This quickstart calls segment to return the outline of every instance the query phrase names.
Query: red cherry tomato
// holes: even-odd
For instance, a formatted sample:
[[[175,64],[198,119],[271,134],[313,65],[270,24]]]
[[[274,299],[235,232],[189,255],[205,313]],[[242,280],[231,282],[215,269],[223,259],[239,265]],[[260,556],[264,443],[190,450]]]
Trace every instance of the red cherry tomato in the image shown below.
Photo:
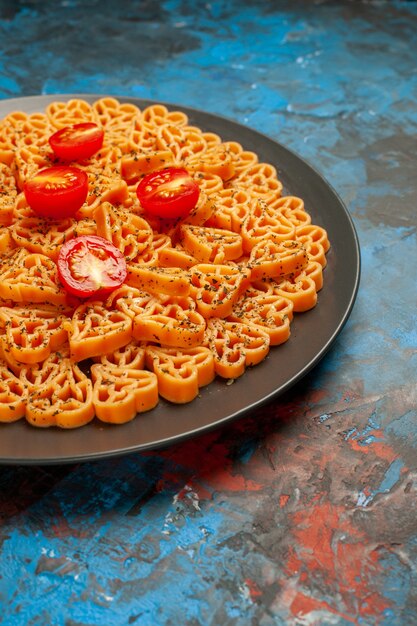
[[[57,219],[69,217],[73,216],[86,200],[88,189],[88,176],[83,170],[74,167],[60,166],[55,166],[41,170],[24,184],[24,192],[26,199],[32,210],[42,217],[47,217]]]
[[[83,160],[88,158],[100,150],[103,144],[104,134],[103,130],[93,123],[82,123],[62,128],[53,134],[49,139],[50,145],[57,157],[63,160],[70,161]]]
[[[93,235],[86,235],[77,237],[66,242],[61,248],[57,262],[58,272],[60,280],[67,292],[79,298],[103,298],[112,291],[123,284],[127,274],[126,260],[120,250],[107,240],[101,237]]]
[[[151,215],[163,218],[172,219],[187,216],[196,205],[199,197],[199,187],[187,171],[182,168],[167,168],[165,169],[156,171],[147,175],[142,179],[137,188],[137,195],[141,205],[145,211]]]

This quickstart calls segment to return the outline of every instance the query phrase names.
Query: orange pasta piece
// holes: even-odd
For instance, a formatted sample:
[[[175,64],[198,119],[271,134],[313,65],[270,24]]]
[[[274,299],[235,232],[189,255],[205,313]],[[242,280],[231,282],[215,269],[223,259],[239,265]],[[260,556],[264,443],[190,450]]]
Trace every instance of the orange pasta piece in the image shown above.
[[[290,336],[290,324],[293,317],[293,305],[292,301],[281,296],[272,294],[254,295],[250,288],[247,294],[237,303],[233,309],[232,314],[228,317],[228,321],[242,322],[248,324],[253,324],[260,327],[269,335],[270,345],[276,346],[281,344],[288,340]]]
[[[115,134],[122,133],[131,128],[133,119],[140,116],[140,111],[138,107],[132,103],[120,103],[117,99],[110,97],[103,97],[94,102],[92,106],[96,119],[100,125],[104,127],[106,131],[106,135],[111,137]]]
[[[157,375],[159,394],[163,397],[173,403],[186,403],[192,401],[198,394],[199,387],[209,384],[215,376],[213,355],[208,348],[202,347],[183,349],[149,346],[146,350],[146,365]]]
[[[221,377],[230,379],[240,377],[244,372],[246,367],[260,363],[268,355],[270,341],[268,333],[256,325],[213,319],[208,322],[205,342],[213,354],[215,371]]]
[[[121,311],[133,320],[133,318],[153,306],[155,302],[160,303],[167,301],[170,297],[166,296],[154,296],[148,292],[142,291],[134,287],[124,284],[110,295],[105,303],[105,307],[110,310],[115,309]]]
[[[8,349],[4,334],[0,339],[0,360],[4,362],[10,370],[12,372],[18,377],[22,369],[27,366],[23,362],[16,360],[9,349]]]
[[[58,372],[62,359],[69,359],[69,345],[67,343],[59,347],[59,350],[50,353],[50,354],[44,361],[32,364],[24,364],[19,368],[18,375],[20,381],[29,392],[35,391],[47,381],[51,381]]]
[[[40,148],[45,147],[49,149],[48,140],[49,136],[54,130],[45,114],[39,113],[35,113],[28,115],[16,123],[15,132],[17,136],[15,143],[16,147],[31,146],[36,146]]]
[[[93,175],[99,175],[103,172],[110,176],[119,175],[121,158],[123,154],[120,148],[116,145],[117,141],[113,138],[107,136],[107,140],[111,139],[112,143],[109,145],[105,142],[99,152],[98,152],[88,159],[77,163],[78,167]]]
[[[125,423],[135,418],[137,414],[153,409],[159,401],[157,376],[152,372],[134,369],[114,367],[106,367],[101,364],[96,364],[91,367],[91,372],[93,383],[93,403],[96,415],[101,421],[110,423],[119,424]]]
[[[16,220],[28,217],[36,217],[36,214],[32,210],[26,200],[26,198],[23,192],[17,194],[14,202],[13,215],[13,222]]]
[[[64,328],[68,331],[71,357],[74,361],[79,361],[114,351],[130,342],[132,331],[132,321],[130,317],[121,311],[107,310],[101,302],[89,302],[81,305],[74,312],[72,320],[64,323]]]
[[[147,366],[152,369],[152,361],[155,356],[159,359],[169,358],[179,359],[179,361],[189,360],[197,370],[198,386],[202,387],[211,383],[215,377],[213,356],[211,352],[207,347],[199,346],[192,348],[173,348],[150,345],[146,348],[145,357]]]
[[[87,101],[75,98],[69,100],[66,102],[51,102],[46,108],[46,115],[51,124],[57,129],[67,126],[83,122],[94,122],[96,121],[93,108]]]
[[[258,156],[253,152],[244,150],[242,146],[238,142],[234,141],[227,141],[222,144],[225,149],[230,155],[233,161],[235,169],[236,175],[237,176],[241,175],[244,171],[249,170],[253,166],[258,163]]]
[[[9,371],[6,364],[0,361],[0,422],[14,422],[24,417],[25,413],[26,399],[27,393],[25,387],[17,377]]]
[[[180,239],[183,246],[188,253],[203,263],[209,263],[220,264],[232,260],[238,259],[242,254],[242,239],[240,235],[226,230],[213,228],[193,226],[185,224],[180,227]]]
[[[89,172],[89,189],[86,201],[77,213],[78,219],[87,218],[92,218],[95,210],[101,203],[108,202],[114,205],[121,204],[129,199],[129,191],[126,182],[120,178],[113,177],[106,174],[101,174],[93,172]]]
[[[285,279],[277,283],[273,290],[273,292],[292,301],[294,308],[294,312],[304,312],[314,307],[317,302],[317,292],[314,280],[301,272],[301,275]]]
[[[207,148],[207,144],[202,134],[200,129],[192,126],[181,126],[169,124],[164,124],[158,127],[156,143],[160,150],[171,150],[177,163],[184,163],[185,167],[188,161],[205,152]]]
[[[319,262],[324,269],[327,263],[326,254],[330,247],[330,245],[327,233],[324,229],[316,225],[308,224],[296,228],[296,236],[297,240],[303,243],[306,248],[309,258],[312,261]]]
[[[177,245],[175,248],[169,247],[164,247],[158,254],[158,258],[159,264],[163,267],[176,267],[184,270],[188,270],[194,265],[198,264],[198,260],[194,257],[186,252],[182,247]]]
[[[94,212],[94,217],[97,227],[97,234],[111,242],[123,253],[127,261],[131,261],[148,248],[152,241],[153,236],[152,230],[146,220],[136,215],[128,213],[125,210],[114,207],[108,202],[104,202],[97,207]]]
[[[196,206],[190,213],[189,215],[180,222],[181,224],[200,225],[204,224],[211,216],[215,209],[215,203],[213,199],[209,197],[206,193],[200,191],[200,196]]]
[[[323,286],[323,267],[319,262],[310,260],[308,264],[304,269],[303,272],[307,276],[313,279],[317,291],[321,290]]]
[[[37,387],[29,390],[26,408],[26,420],[33,425],[40,427],[56,426],[68,429],[80,427],[91,421],[94,417],[93,394],[92,382],[70,359],[64,358],[60,363],[57,370],[52,369],[44,383]]]
[[[50,352],[56,349],[67,340],[67,332],[64,327],[64,322],[68,320],[66,315],[53,307],[46,305],[33,308],[9,308],[3,307],[0,311],[0,325],[5,327],[5,334],[0,339],[3,345],[3,353],[11,352],[11,357],[20,362],[32,364],[43,360],[49,356]]]
[[[207,145],[207,152],[210,152],[218,148],[222,142],[221,141],[221,137],[215,133],[211,132],[202,132],[202,134]]]
[[[76,237],[84,235],[97,235],[97,226],[95,221],[91,218],[85,218],[77,220],[73,228],[73,236]]]
[[[279,212],[297,227],[309,224],[311,223],[311,216],[305,211],[304,202],[302,199],[295,196],[285,196],[274,200],[271,202],[267,202],[270,208]]]
[[[306,250],[302,243],[295,240],[287,240],[280,242],[276,242],[273,240],[263,240],[254,246],[251,251],[248,263],[248,266],[251,270],[251,279],[256,280],[268,277],[281,277],[288,274],[294,273],[298,273],[305,268],[308,262],[308,255]]]
[[[52,156],[50,149],[47,149],[34,145],[20,147],[16,150],[14,158],[14,167],[16,172],[15,176],[18,189],[22,190],[25,182],[29,179],[36,175],[38,171],[51,165],[50,157]]]
[[[128,184],[136,183],[141,177],[150,172],[174,165],[175,162],[173,153],[169,149],[161,150],[149,150],[132,151],[121,158],[121,176],[125,179]]]
[[[220,265],[200,264],[191,268],[190,272],[191,280],[191,291],[196,303],[197,309],[205,318],[218,317],[226,317],[231,314],[233,306],[249,284],[250,278],[250,270],[243,268],[235,267],[228,265]]]
[[[190,288],[188,276],[185,272],[177,268],[146,267],[137,263],[128,263],[128,274],[126,280],[127,284],[147,291],[151,293],[159,293],[176,296],[186,296],[189,292]]]
[[[223,189],[218,192],[215,197],[215,210],[211,217],[206,221],[205,225],[212,227],[224,229],[234,232],[240,233],[241,228],[244,221],[248,216],[251,197],[247,189],[232,188],[230,189]]]
[[[6,253],[11,251],[15,246],[15,245],[11,236],[10,232],[10,228],[4,227],[2,227],[0,231],[0,255],[6,252]]]
[[[136,341],[137,340],[132,340],[127,344],[114,351],[95,357],[96,361],[106,368],[110,368],[114,367],[119,368],[125,368],[141,370],[144,369],[145,359],[145,348],[143,344]]]
[[[223,181],[221,177],[215,174],[207,172],[198,171],[194,173],[193,177],[199,186],[201,191],[209,196],[213,196],[219,192],[224,188]]]
[[[123,140],[120,144],[123,154],[127,155],[141,151],[145,152],[150,151],[158,152],[156,144],[156,127],[143,119],[143,115],[138,115],[132,121],[132,128],[123,139]]]
[[[277,242],[295,239],[296,229],[294,225],[286,218],[278,212],[271,209],[266,203],[258,199],[252,202],[247,218],[244,221],[241,228],[241,234],[243,242],[243,248],[245,252],[249,253],[254,246],[264,240],[271,240]]]
[[[17,193],[15,181],[12,170],[0,161],[0,227],[11,225],[13,218],[13,212],[14,204]]]
[[[60,286],[55,263],[47,256],[35,253],[29,253],[23,248],[18,248],[10,254],[3,255],[0,261],[0,297],[18,302],[49,303],[56,305],[66,304],[67,295],[64,289]]]
[[[243,170],[239,176],[231,182],[231,186],[235,186],[250,189],[251,195],[262,199],[268,202],[273,200],[280,196],[282,191],[283,185],[278,179],[276,169],[271,164],[265,163],[256,163],[248,168]]]
[[[194,304],[191,298],[173,298],[164,304],[155,300],[141,313],[135,316],[133,320],[133,336],[139,341],[148,341],[174,347],[187,348],[201,345],[204,335],[206,324],[204,318],[193,308]]]
[[[33,215],[17,219],[10,229],[11,236],[14,240],[15,244],[32,252],[41,254],[50,258],[56,261],[60,248],[64,242],[74,237],[74,230],[76,226],[75,220],[69,219],[65,219],[57,221],[43,219]]]
[[[207,149],[203,155],[192,156],[186,160],[186,167],[190,172],[201,171],[218,176],[224,181],[230,180],[235,174],[235,166],[231,155],[221,144],[217,144],[210,149]],[[206,136],[203,136],[207,146],[207,141]]]
[[[307,238],[303,239],[303,244],[306,250],[308,257],[309,261],[314,262],[318,262],[324,269],[327,264],[326,254],[324,249],[321,243],[312,241]]]
[[[304,242],[309,241],[320,244],[323,248],[326,253],[329,249],[330,245],[326,230],[319,226],[311,224],[306,224],[296,228],[296,238],[300,241]]]
[[[159,104],[152,104],[144,109],[142,112],[142,118],[145,122],[150,124],[156,128],[161,125],[166,124],[180,126],[184,126],[188,124],[188,117],[184,112],[178,111],[169,111],[166,106]]]

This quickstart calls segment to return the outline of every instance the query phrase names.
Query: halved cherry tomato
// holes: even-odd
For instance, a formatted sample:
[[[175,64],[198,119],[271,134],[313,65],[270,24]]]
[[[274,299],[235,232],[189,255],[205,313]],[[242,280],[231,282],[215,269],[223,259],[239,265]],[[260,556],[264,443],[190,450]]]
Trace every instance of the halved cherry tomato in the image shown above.
[[[85,201],[88,193],[88,176],[83,170],[74,167],[60,166],[54,166],[40,171],[32,178],[25,182],[24,187],[24,192],[26,199],[32,210],[42,217],[47,217],[57,219],[73,216]]]
[[[199,186],[185,169],[172,167],[150,173],[142,179],[137,188],[137,195],[141,205],[145,211],[151,215],[168,219],[172,219],[187,216],[196,205],[199,197]]]
[[[49,139],[50,145],[57,157],[63,160],[70,161],[74,161],[87,159],[100,150],[103,144],[104,132],[100,127],[93,123],[81,123],[62,128],[53,134]]]
[[[127,274],[126,260],[120,250],[107,240],[101,237],[93,235],[86,235],[77,237],[66,242],[61,248],[57,262],[58,272],[60,280],[67,292],[80,298],[103,298],[112,291],[123,284]]]

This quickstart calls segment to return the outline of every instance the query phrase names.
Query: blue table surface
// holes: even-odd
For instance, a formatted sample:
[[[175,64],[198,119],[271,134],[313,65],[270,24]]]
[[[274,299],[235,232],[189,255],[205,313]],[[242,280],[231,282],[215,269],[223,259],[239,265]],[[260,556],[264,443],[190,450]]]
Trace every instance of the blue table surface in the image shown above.
[[[222,114],[262,132],[297,152],[324,174],[348,207],[359,235],[363,261],[361,287],[351,317],[329,353],[311,373],[277,401],[224,428],[164,449],[82,465],[0,467],[0,624],[85,626],[138,624],[142,626],[343,625],[407,626],[417,623],[416,377],[417,31],[417,3],[401,1],[274,0],[193,2],[189,0],[113,2],[67,0],[60,2],[0,1],[0,98],[37,94],[90,93],[144,97]]]

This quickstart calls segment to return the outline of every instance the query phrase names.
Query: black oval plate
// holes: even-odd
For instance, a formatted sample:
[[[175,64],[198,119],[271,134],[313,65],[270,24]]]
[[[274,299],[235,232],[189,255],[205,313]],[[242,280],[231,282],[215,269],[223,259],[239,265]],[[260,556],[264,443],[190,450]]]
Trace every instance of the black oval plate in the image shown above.
[[[211,429],[248,413],[265,402],[277,397],[302,378],[326,353],[343,327],[352,309],[359,285],[360,269],[360,255],[358,239],[349,213],[338,196],[321,175],[297,155],[264,135],[228,119],[170,103],[165,103],[170,110],[182,110],[189,116],[190,124],[218,134],[224,140],[236,140],[246,149],[257,153],[260,161],[271,163],[277,168],[285,193],[303,198],[313,221],[327,230],[331,244],[324,276],[324,288],[319,294],[319,303],[312,311],[294,317],[291,339],[280,347],[272,348],[266,360],[246,373],[230,386],[220,379],[202,389],[200,397],[186,405],[173,405],[161,400],[156,409],[139,416],[131,422],[120,426],[105,425],[97,420],[77,430],[37,429],[28,425],[24,420],[11,424],[0,424],[0,464],[45,464],[78,462],[114,456],[164,446]],[[27,113],[40,112],[52,101],[65,101],[71,98],[82,98],[91,102],[103,96],[79,94],[56,94],[13,99],[0,101],[0,118],[17,109]],[[121,102],[134,102],[140,109],[154,103],[140,99],[120,97]]]

